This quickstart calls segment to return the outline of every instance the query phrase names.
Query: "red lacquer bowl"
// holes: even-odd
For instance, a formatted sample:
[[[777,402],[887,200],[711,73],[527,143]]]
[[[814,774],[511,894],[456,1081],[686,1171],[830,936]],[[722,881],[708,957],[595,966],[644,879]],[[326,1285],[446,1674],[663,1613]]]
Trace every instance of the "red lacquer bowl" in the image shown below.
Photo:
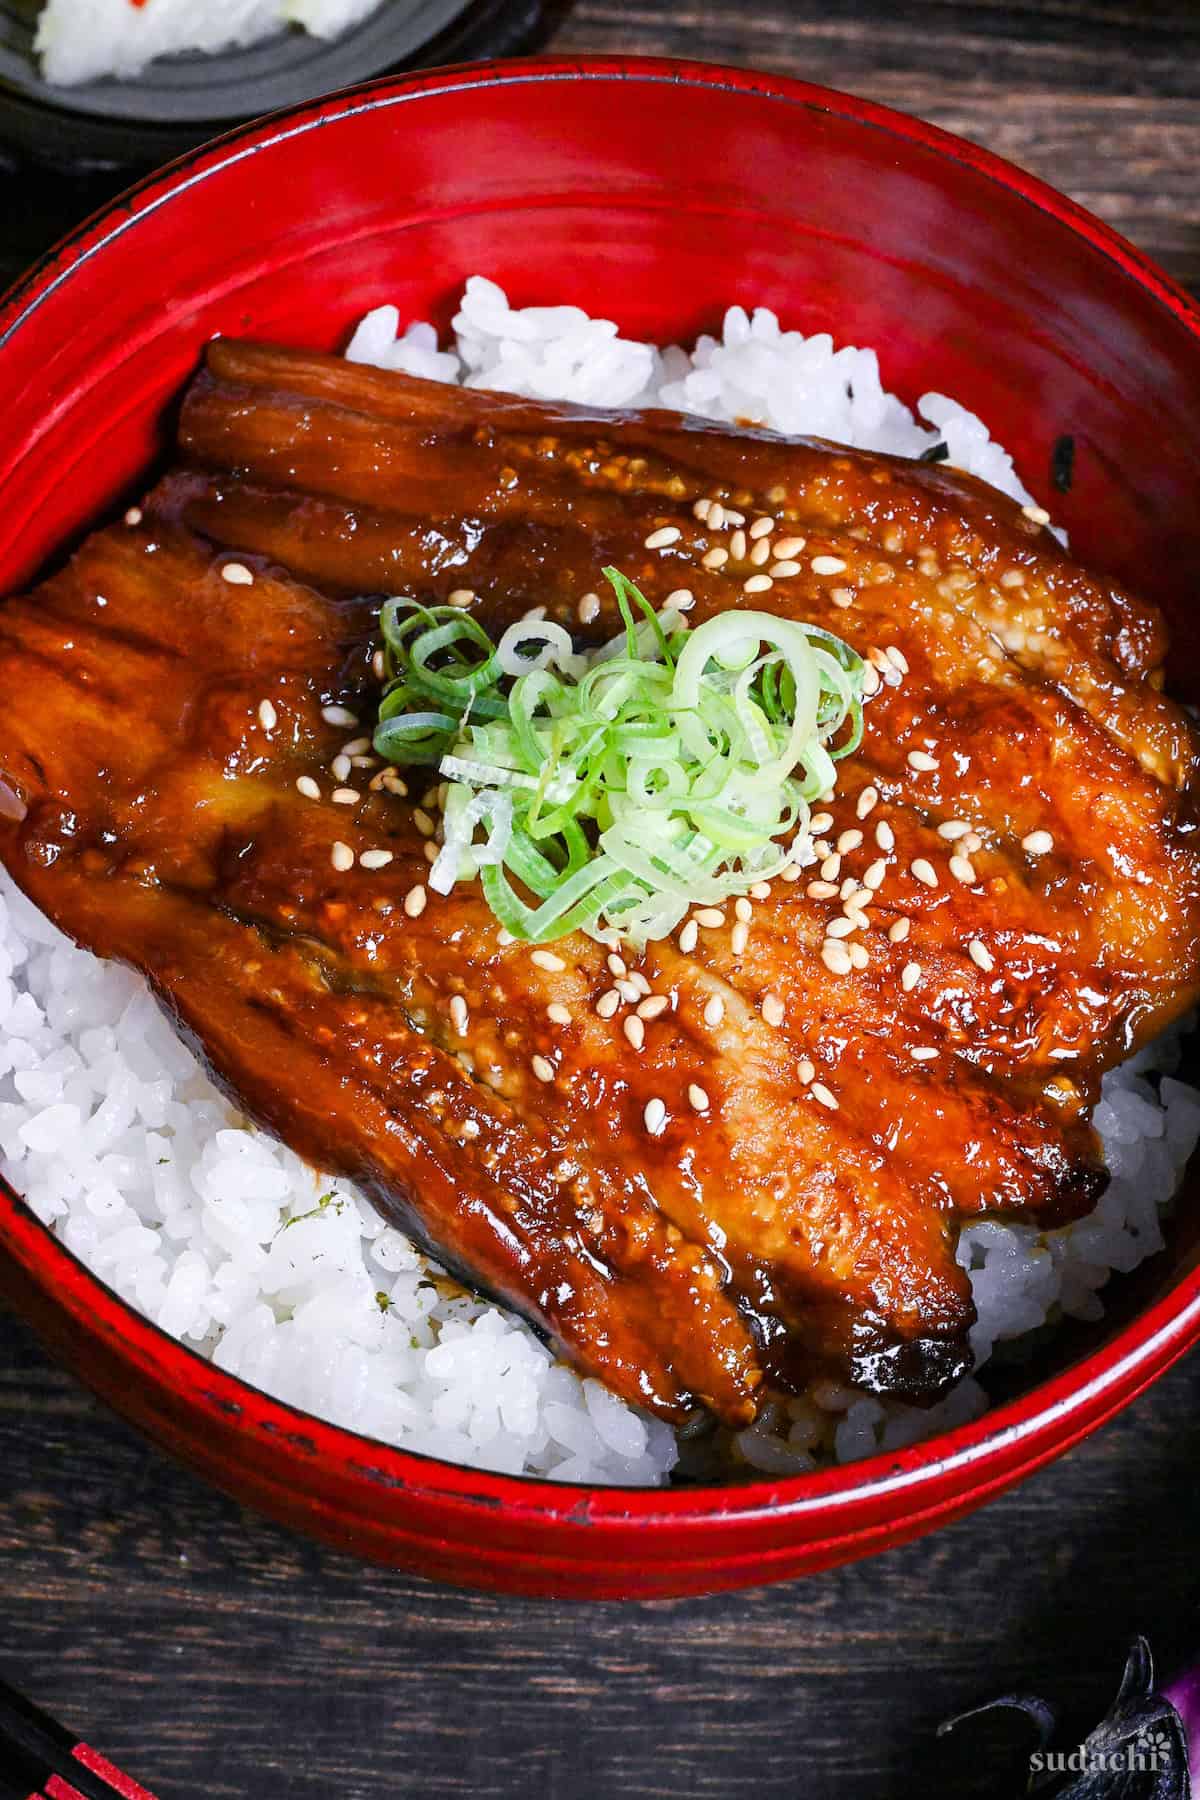
[[[444,324],[464,275],[479,269],[505,283],[514,299],[577,302],[660,342],[715,326],[730,299],[773,306],[792,324],[881,348],[885,382],[910,399],[934,385],[978,408],[1085,557],[1161,602],[1174,621],[1177,685],[1200,690],[1190,597],[1200,549],[1200,320],[1188,299],[1102,225],[1042,185],[968,144],[869,104],[786,80],[682,63],[599,60],[465,68],[374,85],[249,128],[146,182],[66,242],[10,296],[0,315],[0,593],[29,580],[47,556],[131,492],[165,440],[173,401],[213,332],[335,348],[356,316],[384,300]],[[482,1474],[397,1451],[315,1421],[218,1372],[124,1306],[7,1193],[0,1195],[0,1288],[83,1379],[170,1449],[240,1498],[335,1545],[450,1581],[532,1593],[613,1597],[685,1594],[779,1579],[869,1553],[960,1515],[1070,1446],[1143,1388],[1200,1334],[1200,1271],[1187,1228],[1116,1306],[1102,1335],[1061,1345],[1058,1370],[978,1423],[909,1450],[812,1477],[666,1493],[569,1487]],[[1066,496],[1051,493],[1052,446],[1065,433],[1075,438],[1075,484]]]

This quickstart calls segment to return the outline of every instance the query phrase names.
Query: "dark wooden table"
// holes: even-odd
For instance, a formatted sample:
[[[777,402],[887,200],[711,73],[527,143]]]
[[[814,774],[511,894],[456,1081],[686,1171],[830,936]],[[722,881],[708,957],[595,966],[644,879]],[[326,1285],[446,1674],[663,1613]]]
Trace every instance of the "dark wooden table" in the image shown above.
[[[1068,1741],[1105,1705],[1130,1633],[1144,1627],[1170,1656],[1200,1636],[1200,1586],[1193,1534],[1200,1525],[1200,1358],[1189,1358],[1117,1422],[983,1514],[885,1558],[779,1589],[674,1604],[580,1607],[461,1595],[322,1552],[248,1515],[165,1460],[49,1364],[18,1322],[0,1318],[0,1670],[168,1797],[520,1795],[556,1800],[618,1795],[897,1796],[1004,1792],[999,1765],[977,1755],[951,1775],[931,1736],[940,1717],[1019,1683],[1050,1694],[1065,1706]],[[678,53],[787,71],[893,103],[987,144],[1050,179],[1125,232],[1195,290],[1200,286],[1200,12],[1193,0],[858,0],[584,0],[555,19],[555,48]],[[66,185],[37,191],[0,182],[0,272],[12,273],[45,243],[47,211],[86,203]]]

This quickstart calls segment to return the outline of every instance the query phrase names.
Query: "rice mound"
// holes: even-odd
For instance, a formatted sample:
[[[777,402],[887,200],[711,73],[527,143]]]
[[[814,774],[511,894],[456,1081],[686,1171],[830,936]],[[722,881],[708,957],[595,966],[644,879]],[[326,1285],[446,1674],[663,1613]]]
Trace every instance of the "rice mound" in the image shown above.
[[[460,1289],[346,1183],[322,1176],[237,1113],[176,1034],[140,977],[74,946],[0,874],[0,1170],[68,1247],[125,1300],[223,1369],[306,1411],[384,1442],[465,1464],[580,1483],[662,1484],[681,1457],[672,1429],[558,1363],[520,1319]],[[951,462],[1027,503],[1011,460],[978,419],[944,395],[923,395],[915,416],[882,386],[876,354],[782,329],[772,312],[730,307],[719,338],[701,337],[692,353],[622,340],[615,325],[566,306],[512,309],[495,283],[472,276],[454,323],[455,349],[442,351],[429,324],[401,325],[395,308],[377,308],[357,328],[346,354],[359,362],[537,397],[616,406],[651,403],[912,456],[943,440]],[[1092,1215],[1057,1232],[981,1219],[963,1228],[957,1256],[969,1273],[979,1316],[971,1340],[978,1367],[999,1342],[1019,1341],[1062,1315],[1098,1318],[1102,1284],[1162,1248],[1161,1219],[1200,1134],[1200,1092],[1178,1081],[1179,1031],[1106,1076],[1094,1119],[1113,1180]],[[978,1415],[987,1399],[971,1376],[932,1410],[887,1403],[830,1381],[777,1405],[721,1447],[752,1468],[784,1475],[902,1445]],[[684,1465],[712,1475],[712,1446],[683,1441]]]

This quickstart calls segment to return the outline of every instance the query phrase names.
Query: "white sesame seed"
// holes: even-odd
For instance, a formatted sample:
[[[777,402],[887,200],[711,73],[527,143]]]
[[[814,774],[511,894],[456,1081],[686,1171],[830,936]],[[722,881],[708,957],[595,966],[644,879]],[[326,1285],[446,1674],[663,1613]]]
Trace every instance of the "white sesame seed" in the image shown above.
[[[508,947],[516,942],[514,935],[505,928],[502,927],[497,934],[497,942],[502,947]]]
[[[839,1110],[839,1104],[832,1092],[824,1083],[814,1081],[807,1090],[823,1107],[833,1111]]]
[[[887,820],[880,820],[876,826],[874,834],[876,844],[882,851],[889,852],[895,847],[895,836],[893,828]]]
[[[317,782],[311,777],[306,774],[297,778],[295,785],[299,793],[305,797],[314,800],[319,800],[321,796],[321,791]]]
[[[691,590],[687,588],[681,588],[671,592],[667,597],[666,606],[683,614],[689,611],[695,606],[695,599]]]
[[[759,574],[749,578],[743,583],[742,592],[751,595],[770,591],[774,584],[772,579],[769,575]]]
[[[914,878],[930,888],[936,888],[938,884],[936,872],[930,862],[923,858],[919,858],[910,863],[910,871]]]
[[[382,681],[386,673],[386,660],[383,650],[376,650],[372,656],[371,662],[372,672],[377,680]],[[475,1121],[467,1121],[472,1125]]]
[[[847,946],[853,968],[860,971],[867,967],[869,962],[869,956],[865,946],[857,942],[852,942]]]
[[[706,522],[712,530],[721,530],[726,522],[724,509],[719,501],[714,499],[710,503]]]
[[[835,881],[840,873],[841,860],[840,855],[833,853],[824,858],[820,865],[820,878],[825,881]]]
[[[746,556],[747,540],[745,532],[739,528],[732,533],[729,544],[730,553],[733,558],[740,561]]]
[[[707,929],[718,929],[724,926],[726,921],[725,914],[717,908],[703,908],[696,911],[694,918],[698,925]]]
[[[565,1026],[572,1022],[572,1014],[566,1006],[559,1002],[551,1002],[546,1009],[547,1017],[551,1022]]]
[[[370,749],[371,741],[368,736],[359,736],[349,741],[343,745],[341,754],[352,759],[359,757]]]
[[[577,616],[580,622],[585,625],[594,622],[601,612],[601,603],[599,595],[590,591],[581,597],[577,606]]]
[[[1038,856],[1049,853],[1053,849],[1054,839],[1049,831],[1041,830],[1036,830],[1022,839],[1022,847],[1028,854]]]
[[[851,935],[858,927],[855,921],[845,916],[836,916],[828,921],[825,928],[827,937],[838,939],[842,939]]]
[[[357,789],[346,787],[340,787],[333,790],[330,797],[334,804],[349,806],[355,806],[361,802],[363,796]]]
[[[379,870],[389,865],[393,859],[393,852],[380,848],[374,848],[360,853],[359,863],[362,868],[369,870]]]
[[[335,841],[331,848],[331,862],[334,869],[340,872],[345,872],[353,866],[355,859],[354,853],[350,846],[340,841]]]
[[[677,542],[682,534],[679,528],[674,526],[667,526],[658,529],[651,533],[644,541],[644,547],[649,550],[655,550],[667,547]]]
[[[845,855],[862,845],[864,833],[855,827],[842,832],[837,839],[836,848],[839,855]]]
[[[718,995],[713,994],[707,1002],[703,1011],[704,1022],[709,1026],[714,1028],[720,1025],[724,1018],[725,1009],[723,999]]]
[[[828,970],[835,975],[849,974],[853,966],[848,951],[835,940],[827,938],[822,946],[821,959]]]
[[[856,597],[854,589],[839,587],[830,590],[830,598],[834,605],[840,608],[847,608],[852,605]]]
[[[956,855],[949,858],[949,869],[952,876],[961,883],[968,886],[976,884],[977,876],[974,866],[966,856]]]
[[[945,821],[937,827],[938,835],[946,841],[954,842],[968,834],[971,828],[965,822],[957,820]]]
[[[322,717],[324,721],[332,726],[345,727],[352,727],[358,724],[358,717],[351,710],[339,705],[328,705],[322,709]]]
[[[893,943],[899,943],[905,941],[909,935],[911,927],[911,920],[906,916],[902,915],[892,922],[887,933],[889,940]]]
[[[832,576],[844,572],[846,568],[845,561],[835,556],[824,554],[811,558],[810,567],[813,573],[819,576]]]
[[[914,1061],[922,1062],[934,1059],[938,1056],[937,1048],[927,1047],[922,1048],[916,1048],[911,1051],[911,1055]]]
[[[783,1000],[777,995],[773,993],[767,993],[763,998],[760,1009],[762,1018],[768,1026],[777,1027],[782,1024],[786,1014],[786,1010]]]
[[[620,1004],[620,996],[615,988],[609,988],[597,1000],[595,1009],[600,1018],[611,1019],[616,1012]]]
[[[678,940],[678,946],[681,953],[688,955],[695,950],[698,939],[698,927],[694,919],[687,921],[680,930]]]
[[[702,1087],[694,1083],[689,1085],[687,1092],[689,1102],[695,1112],[702,1114],[707,1113],[710,1105],[708,1094]]]
[[[535,623],[540,622],[546,617],[547,608],[544,603],[527,609],[521,616],[521,622]]]
[[[1050,513],[1043,508],[1035,504],[1028,504],[1021,507],[1022,515],[1035,524],[1044,526],[1050,524]]]
[[[124,513],[124,521],[127,526],[133,527],[138,525],[142,522],[144,515],[142,509],[136,506],[132,506]]]
[[[771,890],[769,882],[765,881],[760,881],[753,884],[749,890],[750,898],[757,900],[764,900],[770,898]]]
[[[461,1135],[465,1138],[474,1139],[480,1135],[480,1126],[478,1121],[470,1117],[463,1122],[461,1130]]]
[[[1004,572],[1000,578],[1000,586],[1010,589],[1024,585],[1025,579],[1025,572],[1018,568],[1013,568]]]
[[[896,645],[886,647],[885,654],[890,664],[901,674],[907,674],[909,670],[909,663],[903,652]]]
[[[908,961],[901,972],[901,985],[904,992],[911,992],[921,979],[921,965],[915,961]]]
[[[881,858],[873,861],[868,867],[863,876],[863,885],[873,892],[878,890],[882,885],[886,877],[887,864],[885,860]]]
[[[815,835],[819,835],[828,829],[833,823],[833,818],[830,813],[822,811],[812,816],[810,823],[810,830]]]
[[[805,549],[806,539],[802,536],[795,535],[790,537],[777,538],[774,543],[774,547],[777,557],[787,560],[797,556]]]
[[[254,584],[254,576],[251,570],[243,563],[236,561],[231,561],[223,565],[220,571],[223,579],[230,585],[248,586]]]
[[[776,522],[773,517],[765,516],[760,516],[749,527],[748,535],[754,541],[770,535],[775,530]]]
[[[531,1065],[532,1071],[538,1080],[544,1083],[551,1083],[555,1077],[554,1065],[544,1055],[536,1054],[531,1058]]]
[[[970,942],[968,949],[971,959],[983,972],[990,972],[994,966],[994,958],[981,940],[975,939]]]
[[[645,1039],[645,1030],[643,1022],[637,1015],[633,1014],[626,1017],[623,1022],[624,1035],[634,1050],[640,1051],[643,1047]]]
[[[464,609],[470,607],[474,602],[477,596],[475,591],[468,588],[462,588],[451,591],[448,597],[448,603],[455,608]]]
[[[716,570],[722,567],[729,559],[729,551],[722,546],[716,546],[704,554],[701,559],[701,566],[711,570]]]
[[[982,838],[974,831],[969,831],[960,842],[960,852],[965,855],[970,856],[982,849],[983,845]]]
[[[565,961],[554,953],[541,948],[531,951],[530,961],[539,968],[551,972],[562,972],[566,967]]]
[[[735,955],[741,955],[747,947],[749,936],[749,925],[744,921],[738,921],[732,928],[730,939],[731,952]]]
[[[655,1097],[648,1101],[645,1107],[643,1115],[646,1130],[653,1136],[658,1136],[663,1133],[666,1123],[666,1110],[665,1103],[659,1098]]]
[[[735,917],[741,921],[749,922],[753,916],[753,908],[748,898],[740,896],[736,899],[734,907]]]
[[[627,966],[623,958],[615,952],[610,952],[606,959],[608,969],[614,976],[623,977],[628,973]]]
[[[419,917],[426,908],[427,900],[426,888],[421,884],[416,884],[406,895],[404,901],[404,910],[407,916],[411,918]]]
[[[462,995],[456,994],[451,997],[449,1005],[450,1018],[458,1035],[463,1037],[466,1033],[469,1020],[467,1003]]]
[[[771,554],[771,546],[769,540],[763,539],[751,545],[749,556],[749,560],[753,566],[761,567],[767,563]]]
[[[808,1086],[815,1078],[815,1066],[809,1058],[802,1058],[798,1066],[797,1073],[801,1085]]]
[[[864,696],[868,698],[873,697],[879,690],[881,684],[879,672],[869,663],[864,666],[863,687]]]
[[[867,818],[878,802],[878,790],[870,784],[860,792],[856,804],[856,816],[861,820]]]
[[[791,579],[800,573],[802,565],[798,562],[789,558],[782,558],[771,563],[768,572],[774,579]]]
[[[330,763],[330,771],[337,782],[344,783],[348,778],[352,769],[351,759],[343,752],[335,756]]]
[[[702,496],[695,501],[692,508],[693,516],[703,523],[707,523],[710,510],[714,503],[711,498]]]
[[[906,759],[909,767],[917,772],[931,772],[936,770],[939,766],[937,759],[925,752],[919,750],[909,751]]]
[[[670,1007],[670,1001],[667,996],[659,994],[652,994],[641,1001],[637,1009],[637,1014],[642,1020],[650,1021],[658,1017]]]
[[[832,899],[837,897],[838,891],[837,887],[832,883],[821,880],[808,882],[806,889],[807,896],[814,899]]]

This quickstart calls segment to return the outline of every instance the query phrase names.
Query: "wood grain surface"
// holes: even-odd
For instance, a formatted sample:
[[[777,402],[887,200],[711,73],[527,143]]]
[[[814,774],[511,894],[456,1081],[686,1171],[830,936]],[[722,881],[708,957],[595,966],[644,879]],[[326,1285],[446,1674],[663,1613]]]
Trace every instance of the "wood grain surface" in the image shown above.
[[[557,1800],[615,1796],[853,1796],[860,1800],[1018,1793],[1025,1746],[1012,1734],[960,1752],[933,1737],[941,1717],[1017,1685],[1049,1694],[1064,1707],[1067,1743],[1098,1715],[1115,1684],[1128,1635],[1144,1628],[1169,1659],[1200,1638],[1200,1584],[1193,1535],[1200,1524],[1200,1358],[1190,1357],[1107,1429],[982,1514],[882,1559],[777,1589],[676,1604],[572,1606],[458,1594],[319,1550],[247,1514],[164,1459],[50,1365],[17,1321],[0,1317],[0,1671],[170,1800],[234,1797],[529,1796]],[[1197,291],[1200,287],[1200,8],[1191,0],[1048,0],[998,6],[981,0],[728,0],[672,6],[665,0],[583,0],[553,13],[551,48],[676,53],[791,72],[895,104],[1003,152],[1090,206]],[[0,178],[0,275],[11,275],[104,194],[104,184]]]

